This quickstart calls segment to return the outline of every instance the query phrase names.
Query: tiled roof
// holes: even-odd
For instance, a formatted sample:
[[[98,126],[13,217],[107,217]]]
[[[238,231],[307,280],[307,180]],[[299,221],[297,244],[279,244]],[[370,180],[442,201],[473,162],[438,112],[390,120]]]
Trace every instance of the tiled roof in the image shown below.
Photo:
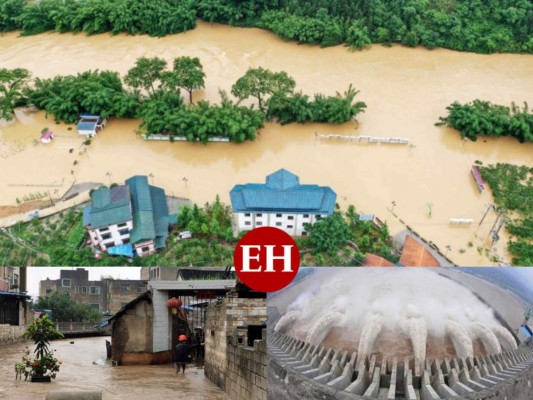
[[[91,206],[84,207],[83,218],[84,226],[91,225],[92,230],[107,226],[122,223],[131,220],[132,218],[129,190],[127,186],[118,186],[111,189],[102,187],[93,192],[91,196]]]
[[[399,263],[404,266],[413,267],[440,267],[440,264],[436,258],[420,243],[416,239],[409,235],[407,235],[405,241],[401,256]]]
[[[335,192],[329,187],[325,187],[314,185],[301,185],[297,176],[284,169],[280,169],[267,177],[265,184],[253,184],[237,185],[231,190],[230,194],[232,206],[234,212],[258,211],[271,212],[311,213],[328,214],[332,214],[335,206],[336,198]]]
[[[368,253],[366,255],[365,253],[365,258],[362,264],[362,266],[367,267],[392,267],[395,265],[394,264],[384,258],[374,254]]]
[[[163,189],[148,185],[148,180],[146,176],[134,176],[125,182],[130,187],[133,210],[135,210],[133,216],[133,229],[131,233],[131,242],[135,243],[147,240],[155,240],[155,244],[156,248],[164,247],[168,234],[168,230],[170,222],[165,193]]]

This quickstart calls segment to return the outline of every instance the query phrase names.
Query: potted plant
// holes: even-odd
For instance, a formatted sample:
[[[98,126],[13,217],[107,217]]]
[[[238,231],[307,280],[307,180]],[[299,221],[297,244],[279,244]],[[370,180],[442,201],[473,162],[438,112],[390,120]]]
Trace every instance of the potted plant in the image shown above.
[[[26,365],[26,369],[31,368],[29,373],[31,377],[31,382],[49,382],[54,379],[59,371],[61,363],[54,355],[53,351],[48,348],[51,340],[63,338],[63,334],[56,330],[52,321],[45,314],[28,326],[23,336],[28,339],[33,340],[36,345],[33,360],[29,355],[29,349],[23,359],[23,361]]]

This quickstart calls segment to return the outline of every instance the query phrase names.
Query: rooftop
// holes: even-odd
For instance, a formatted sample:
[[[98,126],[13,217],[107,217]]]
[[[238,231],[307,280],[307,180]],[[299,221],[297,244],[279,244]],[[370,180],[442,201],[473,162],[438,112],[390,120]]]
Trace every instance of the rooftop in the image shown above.
[[[306,213],[326,214],[331,215],[333,212],[336,200],[336,193],[329,187],[324,187],[316,185],[304,185],[300,184],[298,176],[284,169],[281,169],[267,176],[265,184],[251,183],[241,185],[237,185],[231,190],[230,194],[232,206],[234,212],[246,212],[250,211],[257,212],[275,212]]]

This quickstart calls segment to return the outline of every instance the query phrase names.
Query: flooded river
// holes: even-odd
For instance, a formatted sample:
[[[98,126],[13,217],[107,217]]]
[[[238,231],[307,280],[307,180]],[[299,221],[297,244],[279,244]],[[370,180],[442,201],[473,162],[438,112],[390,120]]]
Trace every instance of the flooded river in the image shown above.
[[[104,337],[96,338],[81,338],[56,341],[52,343],[53,348],[57,349],[57,357],[63,363],[56,379],[51,383],[32,383],[21,380],[15,380],[14,363],[20,360],[26,344],[19,344],[0,349],[0,399],[15,399],[25,400],[44,399],[44,395],[49,391],[64,390],[103,390],[103,399],[142,399],[151,398],[161,400],[174,399],[201,400],[229,400],[224,392],[204,376],[203,369],[189,368],[184,375],[177,375],[172,365],[113,367],[104,363],[106,350]],[[69,343],[74,340],[74,344]]]
[[[229,190],[237,183],[262,182],[267,174],[283,167],[299,175],[302,183],[329,185],[337,192],[340,205],[354,204],[360,212],[371,213],[388,222],[393,234],[406,227],[390,213],[391,203],[395,200],[394,212],[408,225],[444,250],[447,245],[452,246],[447,256],[460,265],[494,264],[478,247],[488,246],[487,236],[496,217],[490,214],[479,228],[478,223],[492,200],[488,193],[479,194],[470,174],[470,168],[476,159],[487,163],[504,162],[533,165],[533,144],[521,144],[509,138],[480,140],[475,143],[462,141],[457,133],[434,124],[445,112],[445,107],[455,100],[464,102],[479,98],[502,104],[526,101],[533,105],[533,57],[528,55],[495,54],[490,56],[448,51],[375,46],[362,52],[351,52],[341,46],[327,49],[284,42],[265,31],[199,23],[194,31],[162,38],[99,35],[91,36],[50,33],[22,38],[11,32],[0,37],[0,67],[25,67],[38,77],[71,74],[89,69],[112,69],[124,74],[140,56],[159,56],[171,61],[175,56],[188,55],[200,57],[207,76],[205,89],[194,96],[218,102],[218,88],[230,90],[232,84],[250,67],[262,66],[274,70],[285,70],[296,79],[297,87],[308,94],[320,92],[330,95],[346,89],[351,82],[360,92],[358,98],[368,103],[368,110],[359,116],[359,129],[352,122],[339,126],[314,124],[281,126],[267,123],[256,142],[240,144],[147,143],[134,134],[138,121],[111,121],[85,153],[80,154],[81,142],[74,131],[63,125],[57,126],[41,112],[33,114],[20,111],[14,124],[0,126],[0,204],[9,205],[31,193],[44,192],[60,195],[74,182],[120,182],[133,174],[153,174],[153,182],[169,192],[201,203],[213,200],[218,193],[223,201],[229,202]],[[386,137],[397,136],[409,138],[413,146],[329,142],[315,139],[315,132]],[[48,126],[58,135],[53,144],[44,145],[37,142],[41,128]],[[449,227],[449,218],[473,218],[475,223],[468,227]],[[504,235],[496,254],[507,259]]]

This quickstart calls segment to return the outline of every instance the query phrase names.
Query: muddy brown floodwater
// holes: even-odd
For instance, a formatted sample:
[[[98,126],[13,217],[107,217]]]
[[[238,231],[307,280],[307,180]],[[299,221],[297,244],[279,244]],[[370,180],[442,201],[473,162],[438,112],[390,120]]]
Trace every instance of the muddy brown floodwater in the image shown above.
[[[178,55],[199,56],[207,76],[205,89],[194,96],[218,102],[218,88],[230,90],[232,84],[250,67],[262,66],[274,70],[285,70],[296,79],[298,88],[311,95],[316,92],[332,95],[347,88],[350,83],[360,90],[359,99],[367,102],[368,110],[359,116],[359,129],[352,122],[338,126],[313,124],[281,126],[267,123],[256,142],[240,144],[147,143],[134,134],[139,122],[113,120],[81,156],[81,141],[71,126],[56,125],[41,112],[33,114],[19,111],[15,123],[0,126],[0,204],[14,204],[16,199],[37,192],[64,193],[73,182],[120,182],[133,174],[154,174],[153,182],[170,192],[201,203],[213,200],[218,193],[223,201],[229,202],[229,191],[236,183],[261,182],[267,174],[284,167],[299,175],[302,183],[329,185],[337,192],[340,205],[354,204],[360,212],[371,213],[388,222],[392,234],[405,228],[389,211],[392,201],[397,202],[394,210],[403,221],[442,249],[450,245],[449,257],[459,265],[494,265],[480,248],[490,246],[488,236],[496,215],[489,215],[479,228],[478,223],[492,200],[490,193],[479,194],[469,171],[475,159],[487,163],[504,162],[533,165],[533,144],[521,144],[509,138],[479,140],[475,143],[462,141],[457,132],[433,125],[445,112],[445,107],[456,100],[464,102],[479,98],[502,104],[527,101],[533,105],[533,57],[529,55],[495,54],[481,55],[436,49],[373,46],[367,50],[352,53],[342,46],[327,49],[284,42],[266,31],[200,23],[194,31],[162,38],[98,35],[92,36],[49,33],[25,38],[11,32],[0,37],[0,67],[25,67],[38,77],[72,74],[89,69],[112,69],[124,74],[140,56],[158,56],[170,61]],[[367,145],[315,140],[315,132],[385,137],[398,136],[409,138],[413,146]],[[58,134],[54,143],[45,145],[38,143],[39,133],[45,125]],[[472,226],[450,227],[449,218],[474,218]],[[507,238],[504,234],[494,253],[509,262],[505,247]]]
[[[50,383],[32,383],[21,380],[15,380],[14,364],[21,359],[26,344],[19,344],[0,349],[0,399],[34,400],[43,398],[48,391],[65,390],[103,390],[103,399],[152,399],[165,400],[169,399],[205,400],[229,400],[223,391],[205,377],[203,370],[193,367],[189,368],[184,375],[177,375],[172,365],[113,367],[105,363],[105,336],[96,338],[80,338],[55,341],[51,346],[57,350],[57,357],[63,363],[56,379]],[[32,343],[28,346],[33,349]]]

